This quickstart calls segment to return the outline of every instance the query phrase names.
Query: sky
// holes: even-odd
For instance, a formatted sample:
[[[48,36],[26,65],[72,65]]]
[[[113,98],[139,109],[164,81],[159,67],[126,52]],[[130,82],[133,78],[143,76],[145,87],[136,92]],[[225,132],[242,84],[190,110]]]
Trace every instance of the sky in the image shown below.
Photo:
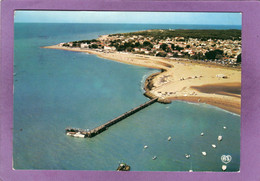
[[[15,11],[14,19],[15,23],[118,23],[149,24],[189,24],[212,25],[242,25],[242,13],[217,13],[209,12],[211,13],[195,12],[138,12],[106,11]]]

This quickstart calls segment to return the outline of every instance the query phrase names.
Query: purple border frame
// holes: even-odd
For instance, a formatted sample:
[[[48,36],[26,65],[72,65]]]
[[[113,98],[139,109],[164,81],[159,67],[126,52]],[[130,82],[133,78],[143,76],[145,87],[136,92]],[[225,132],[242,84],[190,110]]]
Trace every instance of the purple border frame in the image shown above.
[[[258,71],[260,64],[260,1],[254,1],[184,1],[180,2],[176,1],[145,1],[95,0],[55,0],[5,0],[1,2],[1,36],[0,87],[0,103],[1,108],[0,117],[0,180],[7,181],[11,180],[20,181],[42,181],[51,180],[55,181],[62,180],[149,180],[186,180],[215,181],[219,180],[226,181],[234,180],[239,181],[259,181],[260,179],[260,144],[260,125],[258,121],[260,108],[260,98],[258,95],[260,91],[260,84],[256,84],[260,77],[260,71]],[[55,170],[12,170],[12,138],[13,116],[13,97],[12,93],[13,83],[13,27],[14,23],[13,18],[13,11],[18,9],[23,10],[104,10],[127,11],[170,11],[207,12],[211,11],[216,12],[242,12],[242,39],[243,53],[242,57],[243,61],[242,66],[242,99],[241,122],[241,165],[240,172],[191,172],[126,172],[104,171],[77,171]]]

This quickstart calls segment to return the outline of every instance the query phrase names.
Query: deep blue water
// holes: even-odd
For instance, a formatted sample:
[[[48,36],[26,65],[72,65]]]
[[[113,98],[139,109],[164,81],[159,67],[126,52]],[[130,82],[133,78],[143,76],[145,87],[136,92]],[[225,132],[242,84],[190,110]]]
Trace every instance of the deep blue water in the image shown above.
[[[74,40],[91,39],[96,38],[100,35],[114,33],[160,28],[185,29],[234,29],[239,27],[216,26],[172,25],[77,24],[28,24],[16,23],[15,27],[14,64],[14,102],[13,157],[14,169],[47,169],[82,170],[115,170],[120,162],[125,162],[131,166],[131,170],[138,171],[187,171],[191,169],[195,171],[220,171],[223,164],[220,159],[221,155],[232,155],[232,160],[228,165],[228,171],[238,171],[240,160],[240,116],[228,112],[215,107],[204,104],[193,104],[177,101],[167,105],[156,103],[113,126],[101,134],[93,138],[79,139],[66,136],[64,130],[68,126],[91,129],[143,103],[148,100],[143,94],[142,86],[144,78],[157,70],[119,63],[100,58],[96,56],[82,53],[40,48],[42,46],[51,45]],[[223,135],[223,141],[217,141],[217,135]],[[184,154],[191,154],[190,160],[185,158]],[[207,151],[207,156],[202,156],[201,151]],[[217,149],[212,148],[210,144],[217,144]],[[151,159],[154,155],[158,157],[155,161]],[[167,140],[168,136],[172,136],[172,141]],[[205,136],[200,136],[200,132],[204,132]],[[144,145],[148,145],[148,149],[144,149]],[[224,125],[228,129],[223,129]]]

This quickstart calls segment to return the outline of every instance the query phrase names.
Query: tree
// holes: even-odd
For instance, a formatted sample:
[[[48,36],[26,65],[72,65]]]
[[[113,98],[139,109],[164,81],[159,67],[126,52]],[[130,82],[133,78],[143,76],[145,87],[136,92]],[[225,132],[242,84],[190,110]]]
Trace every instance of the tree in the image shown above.
[[[125,46],[124,45],[120,45],[117,47],[117,51],[124,51],[125,50]]]
[[[126,51],[129,52],[133,51],[133,48],[132,47],[128,47],[127,46]]]
[[[216,59],[221,59],[223,56],[223,50],[222,50],[216,49],[218,50],[210,51],[205,54],[206,58],[207,59],[211,60]]]
[[[93,44],[92,43],[91,48],[98,48],[98,45],[97,44]]]
[[[144,41],[143,44],[144,47],[148,47],[152,48],[154,46],[148,41]]]
[[[172,50],[174,50],[175,46],[176,45],[172,44],[171,45]]]
[[[185,48],[179,47],[178,45],[174,48],[179,51],[184,49]]]
[[[237,57],[237,61],[235,61],[239,64],[241,64],[241,52]]]
[[[63,46],[68,47],[69,47],[69,44],[68,43],[64,43]]]
[[[137,41],[134,45],[134,47],[139,48],[140,47],[140,43],[138,42]]]
[[[79,43],[75,42],[73,42],[72,46],[75,47],[79,47]]]
[[[222,54],[216,54],[215,59],[220,60],[224,57],[223,56]]]
[[[168,45],[164,43],[159,47],[163,50],[166,51],[167,51]]]
[[[216,53],[215,55],[214,51],[208,51],[210,52],[206,52],[205,57],[206,55],[206,58],[211,60],[214,59],[215,59]]]
[[[163,51],[168,52],[170,52],[172,50],[170,49],[168,44],[162,43],[164,44],[160,45],[160,47]]]

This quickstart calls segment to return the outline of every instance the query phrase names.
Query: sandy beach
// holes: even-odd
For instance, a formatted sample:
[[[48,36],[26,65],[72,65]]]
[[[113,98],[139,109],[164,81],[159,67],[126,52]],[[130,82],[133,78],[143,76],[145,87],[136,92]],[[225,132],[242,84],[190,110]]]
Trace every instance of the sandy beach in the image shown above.
[[[96,55],[100,57],[124,63],[158,69],[162,71],[148,77],[145,84],[145,89],[147,97],[159,97],[159,101],[168,103],[173,100],[181,100],[198,103],[203,103],[210,104],[237,114],[241,114],[241,69],[224,67],[217,65],[197,63],[185,61],[179,61],[175,59],[168,59],[160,57],[120,52],[107,53],[90,49],[72,48],[63,47],[58,45],[54,45],[41,48],[57,49],[71,51],[83,52]]]

